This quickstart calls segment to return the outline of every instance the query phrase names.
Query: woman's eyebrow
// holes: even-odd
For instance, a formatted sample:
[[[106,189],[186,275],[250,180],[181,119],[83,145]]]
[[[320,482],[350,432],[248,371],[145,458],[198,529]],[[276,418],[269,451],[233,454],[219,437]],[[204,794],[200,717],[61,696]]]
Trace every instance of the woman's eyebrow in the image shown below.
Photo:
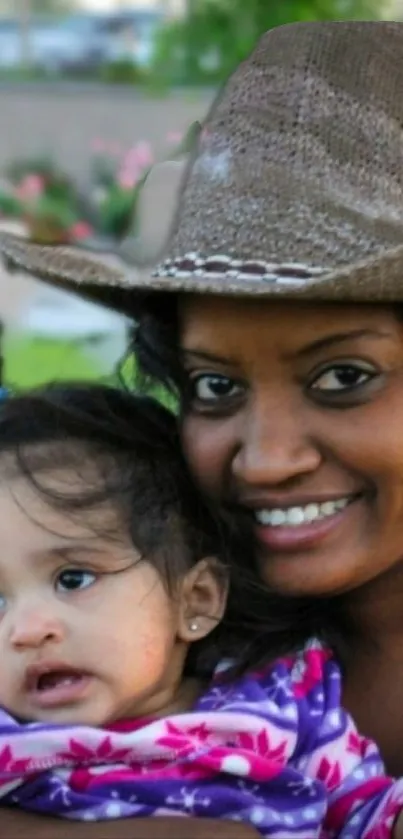
[[[193,359],[197,358],[197,359],[208,362],[221,364],[234,365],[237,363],[234,358],[228,357],[221,357],[209,352],[195,349],[190,349],[182,348],[180,351],[181,355],[184,360],[192,358]]]
[[[346,332],[335,333],[316,340],[293,353],[291,357],[303,357],[333,346],[339,344],[356,339],[363,338],[368,338],[384,340],[393,338],[392,333],[378,330],[365,328],[365,329],[354,330]]]

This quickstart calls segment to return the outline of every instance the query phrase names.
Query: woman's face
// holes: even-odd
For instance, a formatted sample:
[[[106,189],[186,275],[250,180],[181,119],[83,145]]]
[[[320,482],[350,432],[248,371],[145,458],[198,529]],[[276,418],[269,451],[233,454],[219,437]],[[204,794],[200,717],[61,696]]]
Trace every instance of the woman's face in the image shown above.
[[[293,595],[323,595],[348,591],[392,569],[403,557],[403,325],[391,309],[367,305],[330,305],[185,296],[180,301],[180,340],[190,387],[183,414],[183,441],[189,461],[201,485],[214,497],[250,511],[258,541],[258,556],[263,578],[280,592]]]

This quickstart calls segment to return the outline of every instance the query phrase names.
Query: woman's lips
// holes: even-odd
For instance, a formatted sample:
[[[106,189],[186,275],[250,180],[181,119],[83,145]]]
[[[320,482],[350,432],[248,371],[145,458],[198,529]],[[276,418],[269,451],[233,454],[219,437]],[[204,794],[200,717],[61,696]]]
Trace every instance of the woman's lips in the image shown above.
[[[320,505],[311,503],[305,506],[296,506],[268,511],[263,509],[255,511],[255,531],[259,542],[271,551],[296,552],[300,550],[312,548],[325,539],[350,516],[360,496],[355,495]],[[284,513],[283,517],[279,516],[280,511]],[[320,507],[325,508],[322,515]],[[316,511],[312,508],[316,506]]]

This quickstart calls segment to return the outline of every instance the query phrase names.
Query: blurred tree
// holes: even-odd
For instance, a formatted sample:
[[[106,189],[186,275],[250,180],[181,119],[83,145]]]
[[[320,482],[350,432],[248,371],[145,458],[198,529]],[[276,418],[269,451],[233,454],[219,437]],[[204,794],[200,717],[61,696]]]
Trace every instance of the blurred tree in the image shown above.
[[[32,13],[39,16],[54,16],[67,14],[70,12],[77,10],[77,4],[76,0],[31,0],[32,9]]]
[[[382,0],[246,0],[187,0],[187,13],[183,19],[177,19],[163,28],[157,41],[155,57],[155,69],[174,82],[203,83],[216,83],[225,78],[244,57],[249,54],[260,35],[267,30],[276,26],[296,21],[379,18],[382,13]]]

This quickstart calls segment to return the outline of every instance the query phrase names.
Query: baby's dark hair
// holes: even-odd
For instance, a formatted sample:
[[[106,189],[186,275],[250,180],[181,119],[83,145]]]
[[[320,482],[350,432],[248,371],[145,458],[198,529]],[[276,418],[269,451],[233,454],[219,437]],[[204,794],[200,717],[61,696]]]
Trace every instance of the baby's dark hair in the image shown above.
[[[135,396],[122,389],[96,384],[55,384],[7,399],[0,407],[0,456],[8,452],[6,475],[15,474],[25,477],[50,505],[75,515],[110,503],[119,514],[115,524],[110,525],[111,517],[99,523],[102,534],[114,537],[114,530],[123,526],[140,555],[149,557],[157,566],[168,587],[172,589],[180,572],[217,550],[220,538],[220,526],[208,507],[208,503],[197,490],[182,455],[174,416],[156,401],[146,397]],[[74,469],[72,479],[66,484],[45,481],[43,475],[63,468]]]
[[[208,637],[191,645],[186,666],[186,673],[203,677],[210,675],[220,660],[227,657],[234,661],[233,673],[241,674],[300,643],[302,624],[311,635],[310,610],[303,603],[299,608],[271,595],[259,582],[253,556],[253,542],[246,522],[235,525],[224,511],[215,510],[197,488],[182,454],[176,417],[151,398],[133,395],[125,390],[96,384],[76,385],[56,384],[9,398],[0,404],[0,481],[22,476],[51,507],[74,516],[84,516],[104,505],[110,505],[119,514],[112,526],[107,515],[100,534],[112,539],[127,535],[138,553],[154,564],[170,592],[183,573],[204,557],[213,556],[219,560],[217,574],[222,569],[222,584],[229,569],[229,595],[224,618]],[[68,470],[69,481],[48,481],[45,476],[64,469]]]

